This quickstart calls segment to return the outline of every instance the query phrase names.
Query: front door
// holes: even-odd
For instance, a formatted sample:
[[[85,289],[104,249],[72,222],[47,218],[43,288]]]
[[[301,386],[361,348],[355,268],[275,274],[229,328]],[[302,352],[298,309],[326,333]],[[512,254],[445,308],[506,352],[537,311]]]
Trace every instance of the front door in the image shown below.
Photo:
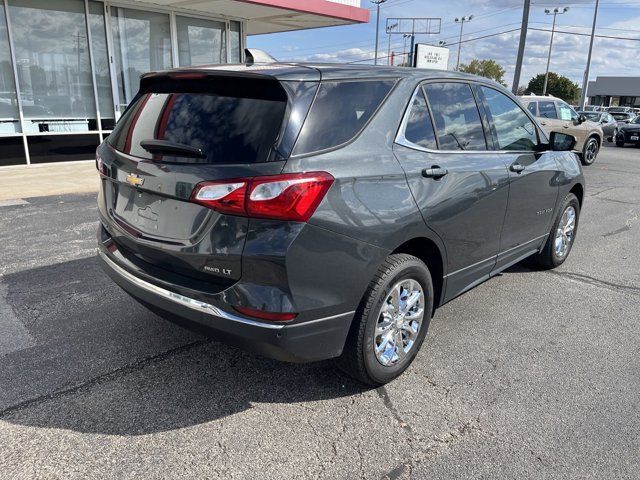
[[[539,146],[540,141],[536,125],[517,102],[497,90],[487,86],[479,86],[478,92],[483,101],[490,123],[495,147],[508,165],[510,181],[508,206],[504,224],[499,254],[495,269],[502,269],[539,249],[550,230],[559,189],[560,172],[553,152],[541,152]]]
[[[488,277],[495,264],[500,245],[500,238],[507,205],[509,177],[507,167],[502,157],[488,150],[482,121],[470,84],[459,82],[442,83],[427,83],[415,93],[411,109],[406,116],[394,152],[406,173],[411,190],[427,225],[438,234],[445,244],[448,257],[445,300],[449,300]]]

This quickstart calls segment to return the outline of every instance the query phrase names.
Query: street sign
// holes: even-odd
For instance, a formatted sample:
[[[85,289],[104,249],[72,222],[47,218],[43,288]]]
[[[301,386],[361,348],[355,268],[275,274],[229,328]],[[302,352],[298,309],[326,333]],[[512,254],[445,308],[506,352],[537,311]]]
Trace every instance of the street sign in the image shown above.
[[[415,49],[413,66],[417,68],[425,68],[443,70],[448,70],[449,52],[449,48],[441,47],[423,44],[416,44]]]
[[[386,34],[411,34],[415,35],[424,34],[440,34],[441,24],[441,18],[387,18],[386,23]]]

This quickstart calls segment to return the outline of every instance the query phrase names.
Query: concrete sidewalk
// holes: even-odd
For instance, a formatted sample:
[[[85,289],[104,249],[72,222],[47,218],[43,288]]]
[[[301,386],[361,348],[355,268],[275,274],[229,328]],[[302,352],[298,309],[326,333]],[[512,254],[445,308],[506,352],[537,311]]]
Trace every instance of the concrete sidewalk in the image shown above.
[[[34,197],[65,194],[97,192],[99,187],[99,180],[94,160],[86,161],[39,165],[29,165],[0,168],[0,202]]]

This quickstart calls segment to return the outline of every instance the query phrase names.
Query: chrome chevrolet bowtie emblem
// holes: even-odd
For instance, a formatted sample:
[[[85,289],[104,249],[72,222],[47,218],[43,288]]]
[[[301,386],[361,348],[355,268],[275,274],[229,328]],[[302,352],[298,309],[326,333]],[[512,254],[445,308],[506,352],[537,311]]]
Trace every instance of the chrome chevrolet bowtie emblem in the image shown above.
[[[127,175],[126,180],[129,184],[137,187],[138,186],[142,186],[144,182],[144,178],[134,173],[131,173]]]

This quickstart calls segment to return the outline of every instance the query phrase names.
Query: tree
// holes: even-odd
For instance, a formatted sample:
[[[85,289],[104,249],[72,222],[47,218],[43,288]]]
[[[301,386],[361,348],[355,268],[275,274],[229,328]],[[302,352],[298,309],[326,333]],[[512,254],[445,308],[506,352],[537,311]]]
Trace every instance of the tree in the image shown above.
[[[579,94],[580,90],[577,84],[576,84],[566,77],[553,72],[549,72],[547,89],[547,93],[551,95],[562,99],[569,103],[576,102],[579,98]],[[539,74],[530,80],[527,89],[529,92],[537,94],[542,94],[543,90],[545,74]]]
[[[462,72],[478,75],[491,79],[506,86],[506,84],[503,79],[505,71],[498,63],[490,59],[481,60],[475,59],[468,64],[461,64],[459,70]]]

